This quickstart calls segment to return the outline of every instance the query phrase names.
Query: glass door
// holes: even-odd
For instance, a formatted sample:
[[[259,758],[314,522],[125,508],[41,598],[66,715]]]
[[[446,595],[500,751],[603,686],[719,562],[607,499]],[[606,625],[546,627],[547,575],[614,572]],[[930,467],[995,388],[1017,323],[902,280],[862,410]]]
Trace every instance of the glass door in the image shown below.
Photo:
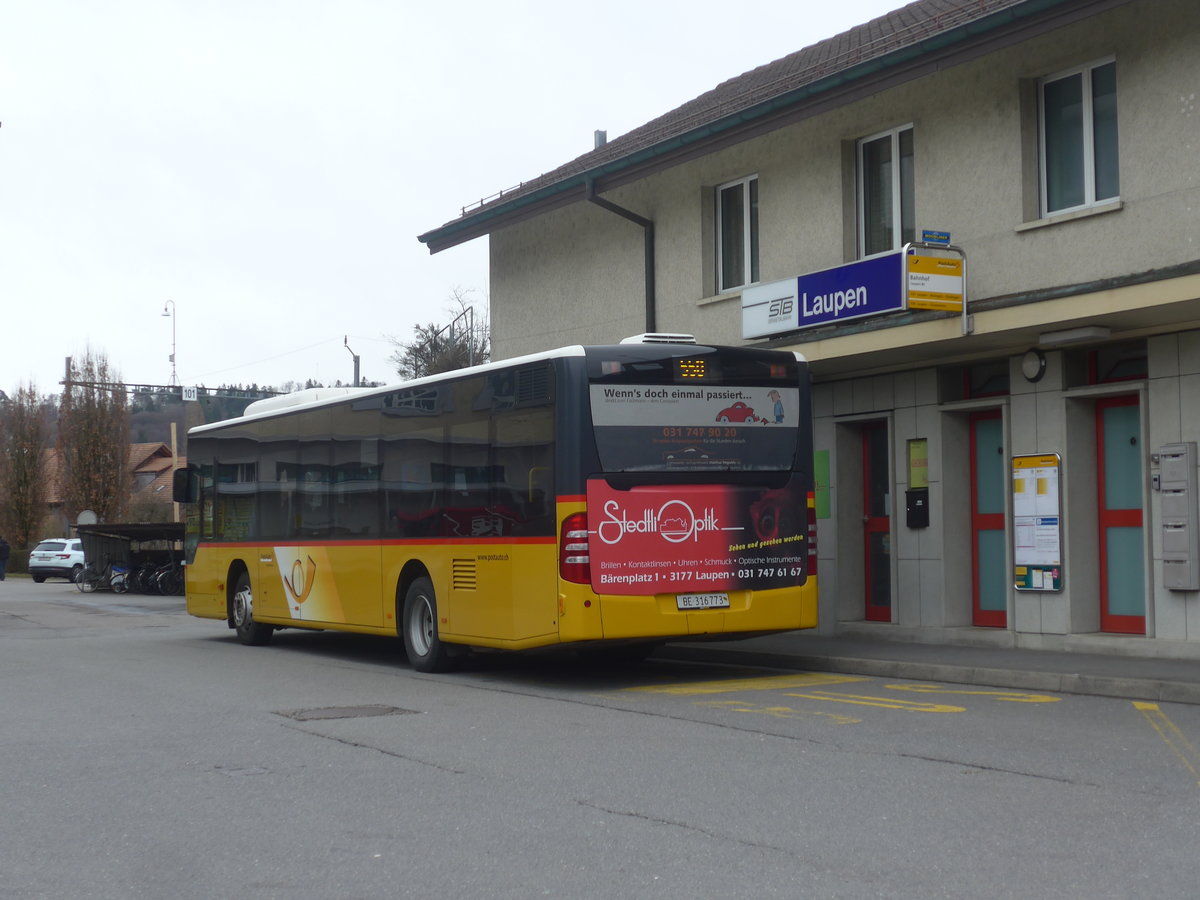
[[[1007,488],[1001,411],[997,410],[971,414],[970,421],[972,583],[973,625],[1004,628],[1007,624],[1006,609],[1008,579],[1006,566],[1005,493]]]

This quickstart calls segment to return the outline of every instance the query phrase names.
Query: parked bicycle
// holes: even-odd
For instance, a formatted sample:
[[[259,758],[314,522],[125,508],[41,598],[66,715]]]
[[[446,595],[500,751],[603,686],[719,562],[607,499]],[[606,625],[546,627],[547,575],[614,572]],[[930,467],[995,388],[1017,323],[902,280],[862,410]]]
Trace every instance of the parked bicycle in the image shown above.
[[[109,563],[100,568],[95,562],[87,562],[75,583],[78,590],[84,593],[90,593],[99,590],[111,590],[117,593],[124,593],[128,588],[128,567]]]
[[[165,595],[178,595],[183,593],[184,578],[182,565],[178,562],[174,561],[159,567],[154,574],[153,582],[158,593]]]
[[[129,574],[128,583],[130,592],[139,593],[151,593],[156,592],[153,579],[159,565],[153,559],[147,559],[133,569]]]
[[[132,568],[122,577],[113,576],[115,580],[121,582],[123,588],[133,593],[169,595],[178,595],[183,593],[184,579],[182,563],[175,561],[163,562],[159,560],[147,559]]]

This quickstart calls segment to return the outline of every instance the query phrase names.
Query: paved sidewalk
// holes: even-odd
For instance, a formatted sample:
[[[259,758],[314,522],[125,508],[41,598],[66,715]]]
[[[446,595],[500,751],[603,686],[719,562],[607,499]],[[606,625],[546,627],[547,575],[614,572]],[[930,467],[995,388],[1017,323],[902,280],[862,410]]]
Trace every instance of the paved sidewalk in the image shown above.
[[[963,646],[893,641],[851,636],[822,636],[802,631],[745,640],[667,644],[655,652],[657,657],[792,669],[821,671],[1104,696],[1141,700],[1200,704],[1200,660],[1043,650]]]

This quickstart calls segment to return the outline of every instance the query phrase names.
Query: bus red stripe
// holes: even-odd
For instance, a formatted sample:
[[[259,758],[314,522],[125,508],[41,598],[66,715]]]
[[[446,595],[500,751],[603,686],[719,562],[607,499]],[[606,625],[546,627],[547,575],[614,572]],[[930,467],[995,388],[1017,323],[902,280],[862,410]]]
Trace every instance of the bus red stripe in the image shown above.
[[[532,545],[542,544],[553,545],[557,541],[552,535],[542,537],[482,537],[355,540],[305,540],[285,539],[277,540],[266,538],[256,542],[223,542],[203,541],[198,545],[205,547],[242,549],[264,546],[289,547],[359,547],[382,546],[433,546],[442,545],[503,544]]]

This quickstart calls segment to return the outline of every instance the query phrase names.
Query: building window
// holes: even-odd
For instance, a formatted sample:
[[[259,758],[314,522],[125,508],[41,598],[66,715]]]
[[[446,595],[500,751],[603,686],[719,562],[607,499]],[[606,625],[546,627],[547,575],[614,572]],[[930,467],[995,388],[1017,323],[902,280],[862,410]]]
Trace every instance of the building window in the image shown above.
[[[1087,65],[1043,79],[1039,84],[1039,114],[1042,216],[1085,207],[1119,197],[1119,188],[1115,61],[1108,60]]]
[[[1148,349],[1145,341],[1134,342],[1103,346],[1088,352],[1088,379],[1090,384],[1101,384],[1114,382],[1146,379],[1148,375]]]
[[[719,291],[726,291],[759,281],[758,188],[758,177],[753,176],[719,186],[716,191],[718,281]]]
[[[859,255],[864,257],[900,249],[902,245],[915,240],[913,149],[913,128],[909,125],[862,139],[857,143]]]
[[[972,399],[1008,395],[1010,391],[1009,363],[1006,359],[994,362],[980,363],[964,367],[964,397]]]

